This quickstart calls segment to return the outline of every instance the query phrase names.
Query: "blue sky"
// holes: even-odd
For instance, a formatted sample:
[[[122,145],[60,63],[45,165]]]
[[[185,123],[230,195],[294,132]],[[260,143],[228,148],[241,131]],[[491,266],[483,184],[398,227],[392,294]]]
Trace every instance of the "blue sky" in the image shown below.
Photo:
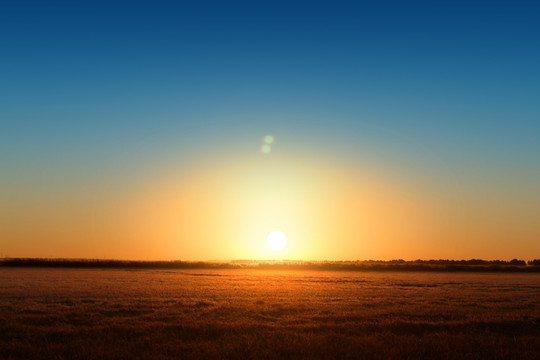
[[[406,147],[427,147],[452,161],[453,157],[491,157],[495,154],[502,163],[524,162],[524,166],[538,167],[539,135],[540,26],[538,20],[539,8],[535,3],[503,2],[417,2],[406,4],[402,2],[270,2],[266,3],[140,2],[4,2],[1,18],[2,69],[1,106],[3,159],[20,165],[32,158],[57,158],[58,154],[92,157],[98,146],[108,153],[145,142],[165,143],[186,137],[204,142],[231,140],[231,133],[221,138],[218,134],[243,132],[253,136],[274,131],[298,138],[321,137],[327,148],[355,147],[355,138],[380,142],[384,148],[400,142]]]
[[[181,168],[190,162],[258,148],[261,136],[270,132],[277,137],[276,151],[329,157],[359,168],[367,162],[411,172],[411,177],[445,186],[454,181],[477,190],[490,183],[510,197],[515,189],[540,198],[540,87],[540,6],[534,2],[417,1],[329,2],[211,2],[137,1],[47,2],[13,1],[0,4],[0,169],[4,195],[15,196],[47,184],[59,187],[75,182],[104,182],[133,170],[142,176],[150,166]],[[100,179],[110,171],[112,178]]]

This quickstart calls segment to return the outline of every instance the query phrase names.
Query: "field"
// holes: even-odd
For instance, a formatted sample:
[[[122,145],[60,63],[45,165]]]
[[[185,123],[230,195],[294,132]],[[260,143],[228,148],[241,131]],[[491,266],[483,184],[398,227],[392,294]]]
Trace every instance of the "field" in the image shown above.
[[[367,359],[426,358],[449,359],[540,359],[540,273],[364,272],[292,270],[223,269],[57,269],[0,267],[0,359],[117,359],[276,358]]]

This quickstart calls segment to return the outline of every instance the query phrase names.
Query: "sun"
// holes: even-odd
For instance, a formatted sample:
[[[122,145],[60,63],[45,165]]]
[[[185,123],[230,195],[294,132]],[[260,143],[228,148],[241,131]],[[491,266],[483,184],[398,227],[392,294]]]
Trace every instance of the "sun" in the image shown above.
[[[287,243],[287,238],[286,236],[283,232],[275,230],[277,231],[272,231],[267,237],[267,241],[269,248],[275,251],[278,251],[284,249]]]

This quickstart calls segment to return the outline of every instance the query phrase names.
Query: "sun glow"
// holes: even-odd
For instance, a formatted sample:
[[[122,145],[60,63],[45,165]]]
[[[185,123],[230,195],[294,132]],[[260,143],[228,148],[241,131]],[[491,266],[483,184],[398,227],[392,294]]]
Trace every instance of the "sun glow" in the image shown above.
[[[287,243],[287,238],[285,234],[283,232],[279,231],[273,231],[268,235],[267,240],[268,245],[272,250],[277,251],[284,249]]]
[[[304,260],[328,259],[333,260],[346,259],[353,256],[370,257],[398,256],[407,251],[406,245],[420,235],[425,238],[444,237],[432,225],[439,219],[423,216],[423,210],[429,203],[413,189],[394,184],[386,174],[366,172],[359,173],[326,160],[277,155],[263,159],[258,154],[251,156],[222,163],[214,162],[202,163],[191,168],[189,173],[174,172],[155,175],[155,180],[146,182],[143,187],[124,190],[104,198],[101,203],[96,203],[96,218],[100,225],[96,230],[102,239],[118,239],[123,252],[113,253],[134,258],[144,253],[156,259],[185,256],[185,260],[194,261],[201,259],[250,259],[261,260],[281,258]],[[270,233],[278,229],[287,241],[279,251],[272,246],[274,234],[268,239]],[[72,212],[60,218],[49,220],[60,222],[76,213]],[[33,229],[35,236],[42,236],[37,225]],[[159,244],[148,241],[153,238],[161,239]],[[73,236],[80,236],[78,229],[74,227]],[[424,248],[430,248],[430,243],[425,243]],[[391,219],[392,227],[386,226]],[[404,239],[401,243],[393,239]]]

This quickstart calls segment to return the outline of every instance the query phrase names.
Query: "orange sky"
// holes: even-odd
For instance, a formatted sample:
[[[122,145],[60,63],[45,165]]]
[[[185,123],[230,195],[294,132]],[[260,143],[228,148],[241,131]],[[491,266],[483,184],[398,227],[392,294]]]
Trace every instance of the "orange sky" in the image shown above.
[[[431,186],[403,173],[398,174],[382,168],[352,169],[334,159],[257,154],[235,159],[208,160],[176,171],[162,171],[124,182],[103,182],[85,189],[64,187],[36,190],[13,200],[9,209],[4,208],[2,228],[2,251],[4,255],[31,257],[72,257],[140,259],[224,260],[235,259],[293,259],[318,260],[466,258],[506,259],[540,253],[540,226],[535,220],[539,205],[519,198],[492,197],[457,186],[445,190],[443,185]],[[288,237],[288,245],[283,251],[271,252],[266,243],[266,235],[273,230],[282,230]]]

